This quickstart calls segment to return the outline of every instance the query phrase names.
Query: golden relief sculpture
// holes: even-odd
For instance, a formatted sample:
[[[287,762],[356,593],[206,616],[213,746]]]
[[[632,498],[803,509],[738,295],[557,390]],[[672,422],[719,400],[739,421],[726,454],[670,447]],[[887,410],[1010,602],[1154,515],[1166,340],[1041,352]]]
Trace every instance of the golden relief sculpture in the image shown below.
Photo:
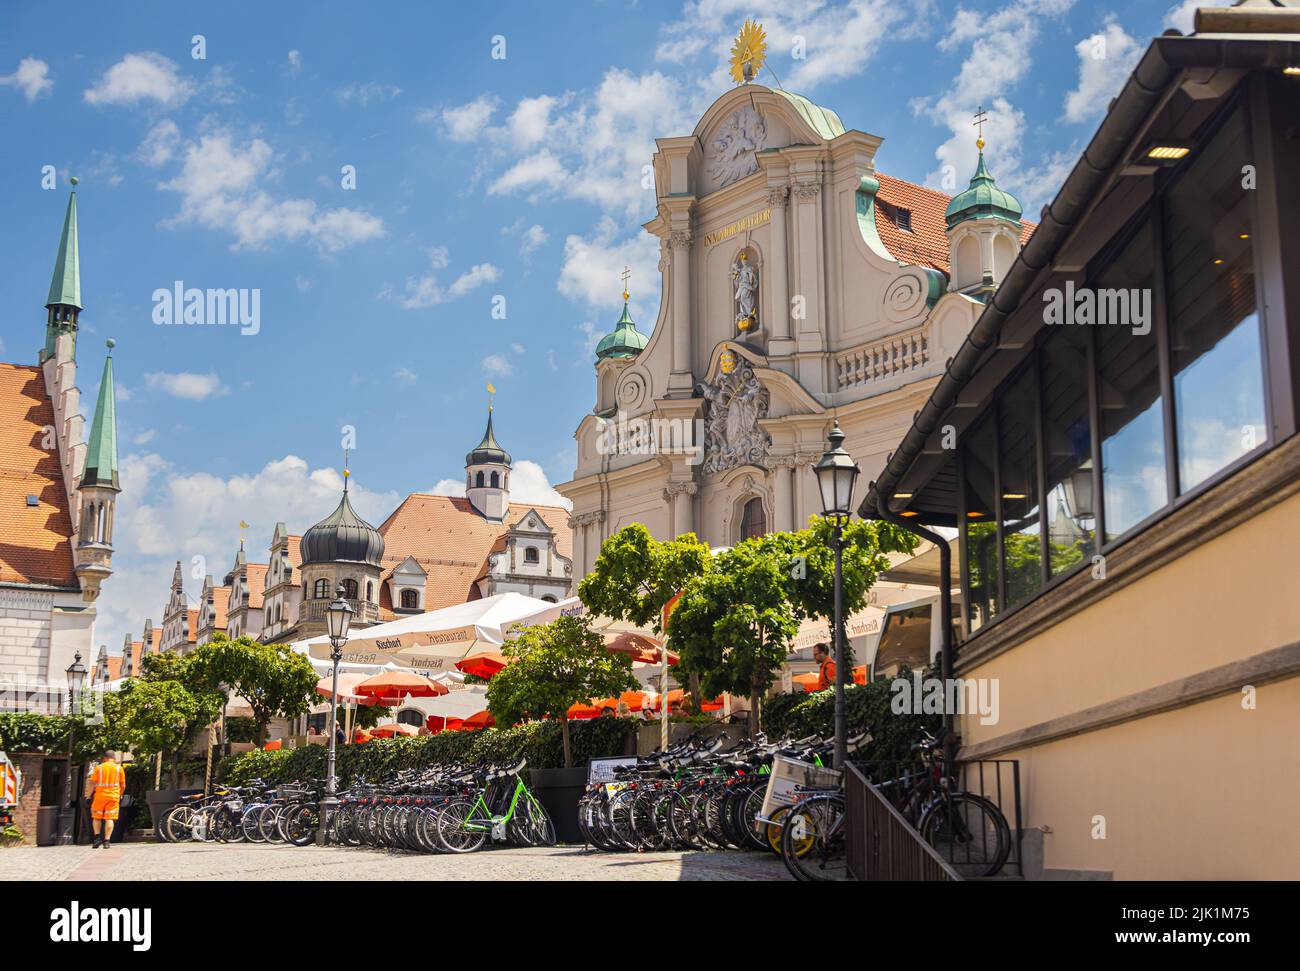
[[[753,82],[765,61],[766,51],[766,36],[762,25],[747,18],[738,35],[731,51],[730,72],[732,79],[738,84]]]

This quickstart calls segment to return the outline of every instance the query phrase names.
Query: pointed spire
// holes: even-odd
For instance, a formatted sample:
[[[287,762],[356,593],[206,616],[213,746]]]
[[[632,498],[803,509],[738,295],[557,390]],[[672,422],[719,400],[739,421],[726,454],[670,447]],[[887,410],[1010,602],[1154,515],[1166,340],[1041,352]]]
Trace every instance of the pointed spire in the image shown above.
[[[115,412],[115,397],[112,364],[112,349],[116,342],[110,339],[106,342],[109,352],[106,357],[87,449],[81,487],[96,486],[119,488]]]
[[[69,196],[64,222],[46,307],[61,306],[83,309],[81,301],[76,196],[76,185],[78,181],[75,177],[70,180],[74,187]]]
[[[493,410],[490,405],[488,415],[487,425],[481,443],[466,457],[466,466],[482,464],[499,464],[510,465],[512,460],[510,455],[499,444],[495,438],[493,426]]]

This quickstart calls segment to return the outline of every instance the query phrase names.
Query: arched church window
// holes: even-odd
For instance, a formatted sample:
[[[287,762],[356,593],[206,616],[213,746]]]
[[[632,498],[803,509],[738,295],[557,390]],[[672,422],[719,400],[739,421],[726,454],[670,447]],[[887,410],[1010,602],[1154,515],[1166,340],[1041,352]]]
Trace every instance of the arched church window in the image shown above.
[[[366,602],[374,602],[373,587],[373,582],[368,581],[366,587]]]
[[[345,599],[356,600],[358,596],[358,584],[355,579],[349,578],[343,581]]]
[[[537,547],[525,547],[524,556],[524,562],[527,564],[535,564],[539,563],[539,553]]]
[[[476,475],[476,479],[475,481],[476,487],[482,488],[485,484],[485,476],[483,472],[479,471]]]
[[[314,587],[314,599],[328,599],[329,595],[329,584],[327,578],[320,578],[316,580]]]
[[[396,721],[400,724],[403,724],[418,728],[425,724],[425,717],[419,710],[413,709],[404,709],[398,713]]]
[[[767,532],[765,514],[761,498],[755,497],[746,502],[742,514],[740,528],[740,540],[745,540],[762,536]]]
[[[401,608],[410,610],[418,609],[419,605],[417,591],[410,589],[405,589],[401,591],[400,598]]]
[[[498,472],[492,471],[490,479],[491,488],[499,488],[500,484],[500,477]]]

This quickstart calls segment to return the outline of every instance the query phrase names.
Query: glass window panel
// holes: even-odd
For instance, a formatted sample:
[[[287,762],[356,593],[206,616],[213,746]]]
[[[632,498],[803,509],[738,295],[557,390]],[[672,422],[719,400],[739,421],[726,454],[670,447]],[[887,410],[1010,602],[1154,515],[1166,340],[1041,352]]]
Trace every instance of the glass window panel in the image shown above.
[[[1035,372],[1031,366],[1006,389],[999,402],[999,432],[998,436],[1003,532],[1006,607],[1010,609],[1032,596],[1042,586],[1042,559],[1038,493],[1036,429],[1038,410]]]
[[[1096,553],[1096,518],[1091,455],[1091,428],[1087,382],[1088,368],[1087,331],[1077,327],[1055,328],[1041,353],[1047,510],[1050,575],[1058,576]]]
[[[1249,134],[1243,109],[1238,108],[1200,152],[1166,195],[1164,243],[1168,282],[1169,322],[1179,464],[1179,487],[1185,493],[1267,440],[1260,329],[1256,309],[1250,192],[1242,187],[1241,170],[1251,159]]]
[[[992,423],[986,420],[968,439],[963,454],[966,519],[965,524],[969,589],[965,598],[969,612],[969,626],[973,633],[999,613],[997,528],[994,498],[996,453]]]
[[[1105,532],[1107,540],[1115,538],[1169,503],[1165,459],[1163,407],[1160,389],[1157,338],[1153,320],[1150,327],[1137,327],[1114,323],[1097,327],[1098,390],[1101,424]],[[1152,231],[1147,223],[1105,268],[1095,284],[1098,289],[1121,289],[1150,306],[1153,282]]]

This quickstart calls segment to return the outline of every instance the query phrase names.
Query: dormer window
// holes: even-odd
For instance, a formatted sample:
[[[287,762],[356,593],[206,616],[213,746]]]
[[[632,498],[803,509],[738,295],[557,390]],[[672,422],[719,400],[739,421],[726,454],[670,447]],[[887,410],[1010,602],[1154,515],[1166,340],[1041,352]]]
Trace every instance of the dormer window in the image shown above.
[[[904,232],[912,233],[912,214],[910,210],[897,206],[882,199],[877,199],[878,205],[881,212],[888,220],[900,230]]]
[[[525,564],[539,564],[539,552],[537,547],[525,547],[524,554],[524,560]]]
[[[419,596],[416,590],[409,589],[401,590],[400,597],[400,604],[402,609],[409,610],[415,610],[419,609]]]

